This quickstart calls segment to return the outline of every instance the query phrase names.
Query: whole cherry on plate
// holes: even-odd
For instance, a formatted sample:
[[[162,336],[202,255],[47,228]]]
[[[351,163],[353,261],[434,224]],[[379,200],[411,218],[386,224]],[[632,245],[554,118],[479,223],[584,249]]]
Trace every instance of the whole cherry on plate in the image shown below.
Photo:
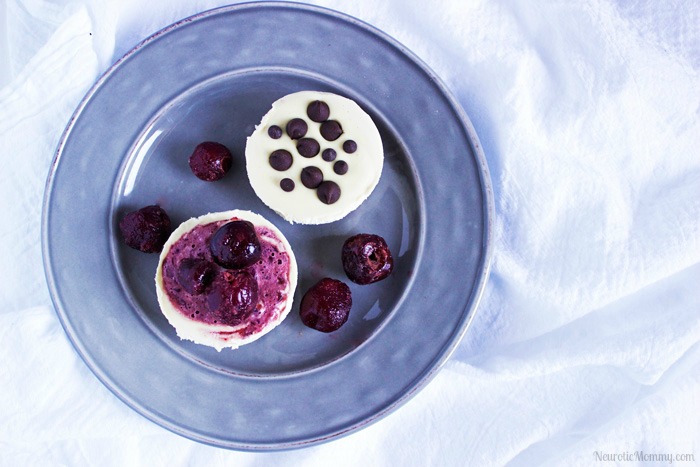
[[[300,316],[303,323],[307,326],[322,332],[329,333],[337,330],[347,321],[352,304],[352,300],[350,288],[344,282],[330,278],[323,278],[309,289],[302,298],[300,306]]]
[[[393,257],[386,242],[381,236],[373,234],[358,234],[349,238],[344,242],[341,255],[344,270],[350,280],[358,284],[363,285],[370,284],[384,279],[389,276],[393,269]]]
[[[225,146],[217,142],[206,141],[197,145],[189,158],[189,166],[193,173],[200,179],[206,181],[217,181],[224,177],[230,169],[232,165],[232,155],[229,149]]]
[[[151,205],[128,213],[122,218],[119,224],[120,231],[126,244],[130,247],[146,253],[156,253],[161,251],[171,232],[171,221],[166,211],[157,205]]]

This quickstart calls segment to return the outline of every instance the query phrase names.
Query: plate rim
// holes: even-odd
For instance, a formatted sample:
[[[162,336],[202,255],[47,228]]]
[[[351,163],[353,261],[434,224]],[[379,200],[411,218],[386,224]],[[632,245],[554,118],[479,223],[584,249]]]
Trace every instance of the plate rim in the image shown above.
[[[53,305],[62,327],[73,347],[94,375],[109,391],[130,408],[149,420],[170,431],[191,440],[218,447],[246,451],[274,451],[299,448],[326,442],[351,434],[383,418],[396,410],[424,388],[438,373],[452,354],[470,327],[484,292],[491,268],[494,249],[493,240],[493,226],[495,211],[493,188],[485,154],[473,124],[460,104],[439,76],[419,57],[396,39],[374,26],[349,14],[325,7],[290,1],[253,1],[213,8],[188,16],[160,29],[139,42],[125,53],[99,76],[80,101],[67,123],[58,141],[46,180],[42,205],[41,226],[41,244],[44,272]],[[77,122],[90,101],[108,79],[121,67],[122,63],[134,56],[145,46],[191,22],[222,14],[257,8],[274,10],[282,8],[315,13],[351,24],[387,43],[415,64],[432,82],[446,100],[459,119],[459,123],[465,131],[472,150],[480,184],[480,194],[482,198],[483,245],[477,267],[478,275],[475,279],[458,327],[443,344],[443,351],[430,367],[424,368],[415,384],[403,393],[396,396],[393,401],[372,415],[344,429],[332,433],[298,441],[263,444],[237,443],[221,443],[184,429],[129,397],[118,382],[109,377],[92,358],[90,353],[70,328],[54,272],[51,267],[49,243],[49,208],[57,168],[66,144]]]

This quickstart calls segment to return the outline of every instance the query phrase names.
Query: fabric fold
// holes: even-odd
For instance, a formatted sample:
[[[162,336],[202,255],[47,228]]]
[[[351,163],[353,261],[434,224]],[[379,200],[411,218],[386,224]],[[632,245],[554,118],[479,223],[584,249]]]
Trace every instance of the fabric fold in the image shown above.
[[[41,215],[45,182],[61,135],[77,105],[97,76],[97,62],[92,46],[90,18],[85,7],[79,7],[60,24],[12,82],[0,90],[0,154],[0,199],[3,215],[3,228],[0,232],[0,263],[14,265],[14,274],[7,275],[0,281],[1,313],[50,303],[41,266]]]

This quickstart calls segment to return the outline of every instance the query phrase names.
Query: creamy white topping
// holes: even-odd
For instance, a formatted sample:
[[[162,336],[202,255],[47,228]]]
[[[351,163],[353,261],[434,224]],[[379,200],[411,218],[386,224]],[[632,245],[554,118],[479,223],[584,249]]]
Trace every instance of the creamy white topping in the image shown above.
[[[381,176],[384,156],[381,138],[373,120],[354,101],[335,94],[315,91],[301,91],[283,97],[273,103],[272,107],[248,139],[245,152],[248,177],[255,192],[263,202],[291,223],[312,224],[323,224],[341,219],[361,205],[373,191]],[[317,167],[323,172],[323,179],[333,181],[339,185],[341,192],[339,199],[331,204],[325,204],[318,198],[316,190],[305,187],[300,180],[301,170],[309,165]],[[335,141],[326,141],[320,133],[321,123],[314,122],[307,116],[307,106],[316,99],[325,102],[331,111],[328,120],[339,121],[344,133]],[[314,138],[320,145],[320,151],[316,156],[309,158],[302,157],[297,150],[297,140],[293,140],[284,130],[288,121],[294,118],[301,118],[309,125],[305,138]],[[281,149],[286,150],[294,156],[291,167],[284,171],[275,170],[269,163],[269,157],[272,152]],[[336,174],[333,169],[334,162],[343,160],[348,164],[349,170],[343,175]],[[323,149],[333,148],[338,156],[331,163],[322,159]],[[285,177],[294,180],[295,188],[288,193],[281,189],[280,183]],[[343,149],[343,143],[350,139],[357,143],[357,151],[349,155]],[[274,139],[267,134],[271,125],[279,126],[284,132],[279,139]]]

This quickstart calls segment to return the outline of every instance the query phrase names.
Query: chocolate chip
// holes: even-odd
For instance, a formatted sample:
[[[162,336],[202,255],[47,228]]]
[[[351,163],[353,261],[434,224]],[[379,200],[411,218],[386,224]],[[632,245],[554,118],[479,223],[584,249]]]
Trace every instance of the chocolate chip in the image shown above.
[[[348,165],[345,161],[339,160],[334,163],[333,168],[333,169],[336,174],[343,175],[348,172]]]
[[[269,157],[269,163],[273,169],[280,171],[285,171],[291,167],[293,160],[291,153],[285,150],[281,149],[272,152]]]
[[[320,130],[321,134],[326,140],[330,141],[334,141],[339,138],[343,131],[340,123],[334,120],[329,120],[321,123]]]
[[[293,139],[298,139],[304,137],[308,130],[308,125],[303,119],[299,118],[294,118],[287,123],[286,127],[286,131],[289,136]]]
[[[315,122],[322,122],[328,119],[330,113],[328,105],[324,101],[317,100],[310,103],[307,108],[307,114],[310,119]]]
[[[325,204],[333,204],[339,199],[341,192],[340,188],[336,182],[330,181],[325,181],[318,186],[317,193],[318,198]]]
[[[280,139],[283,133],[282,129],[278,126],[277,125],[273,125],[268,128],[268,135],[273,139]]]
[[[335,150],[331,148],[327,148],[322,152],[322,156],[323,160],[330,162],[334,160],[337,156],[337,154]]]
[[[318,142],[314,139],[310,138],[303,138],[298,141],[297,145],[297,149],[300,155],[304,157],[309,158],[316,156],[320,150],[320,146]]]
[[[347,153],[354,153],[357,149],[357,143],[353,140],[348,140],[343,143],[343,150]]]
[[[321,184],[323,180],[323,176],[322,172],[318,167],[312,166],[308,166],[303,169],[300,176],[302,184],[306,187],[312,189],[317,188]]]
[[[280,181],[280,186],[282,190],[286,192],[290,192],[294,190],[295,186],[295,182],[291,179],[289,178],[285,178]]]

